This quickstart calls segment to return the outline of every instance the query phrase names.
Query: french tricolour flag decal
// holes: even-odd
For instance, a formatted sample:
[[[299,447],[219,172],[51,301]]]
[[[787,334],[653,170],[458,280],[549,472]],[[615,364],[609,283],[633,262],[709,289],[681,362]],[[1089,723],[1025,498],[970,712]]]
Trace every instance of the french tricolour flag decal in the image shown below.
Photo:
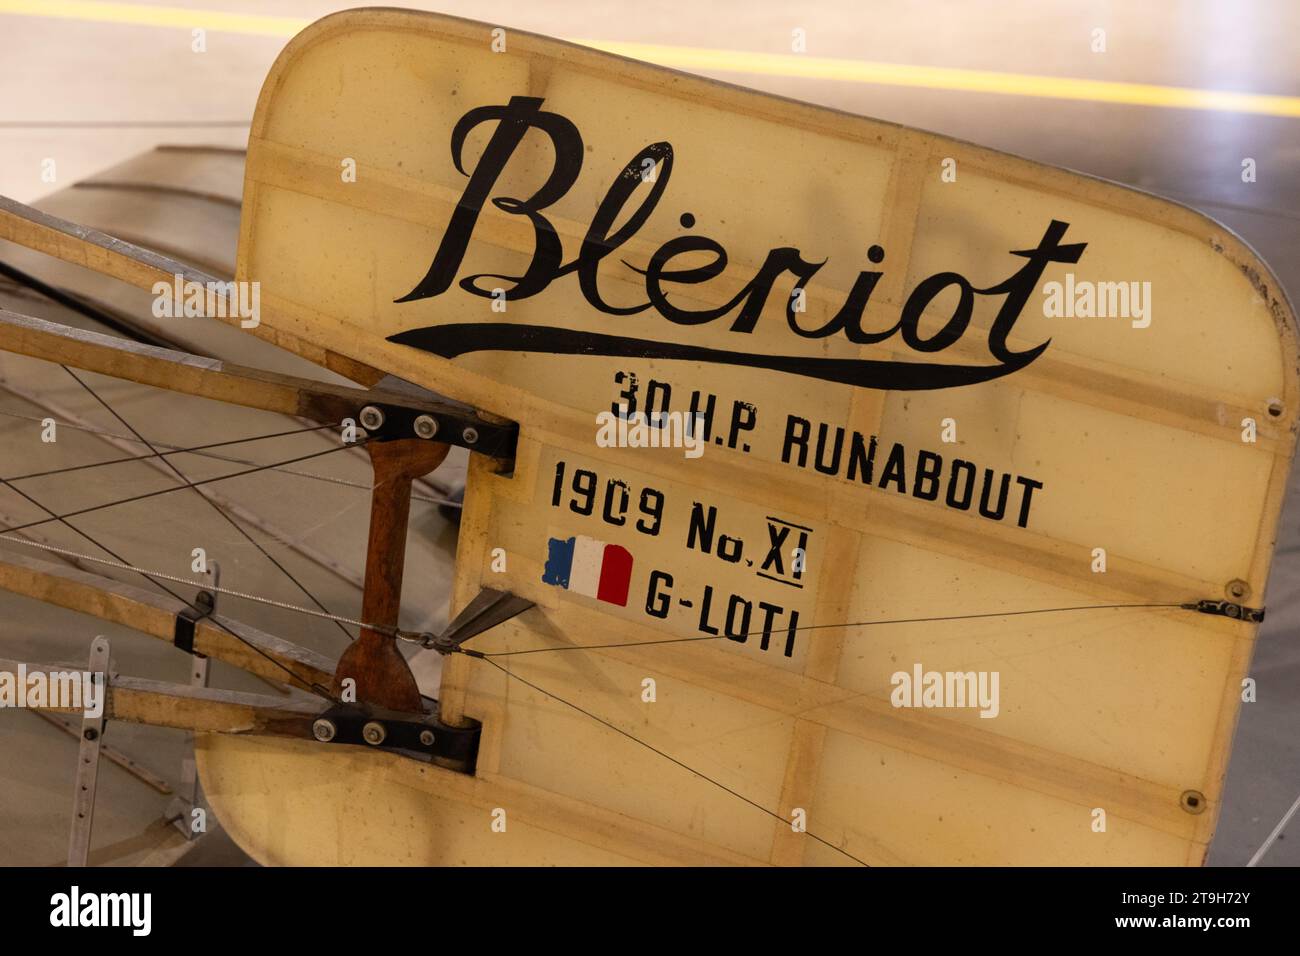
[[[543,582],[615,605],[626,606],[633,563],[633,557],[627,549],[619,545],[606,543],[582,535],[565,539],[549,538],[548,555],[542,578]]]

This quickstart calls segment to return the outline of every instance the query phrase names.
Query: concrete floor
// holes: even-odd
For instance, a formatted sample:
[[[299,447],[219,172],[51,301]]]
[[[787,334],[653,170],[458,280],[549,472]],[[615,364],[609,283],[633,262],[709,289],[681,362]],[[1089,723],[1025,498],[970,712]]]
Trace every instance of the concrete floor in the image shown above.
[[[1057,3],[1040,0],[935,0],[905,4],[848,0],[754,0],[706,4],[663,0],[620,2],[524,3],[502,0],[450,1],[421,7],[568,38],[653,44],[646,57],[670,63],[683,47],[788,54],[792,29],[806,30],[807,56],[1300,96],[1300,6],[1279,0],[1179,4]],[[348,5],[305,0],[171,0],[167,3],[107,4],[94,19],[58,17],[61,3],[0,0],[0,192],[29,202],[164,142],[241,146],[262,77],[295,24]],[[942,133],[1134,185],[1204,209],[1239,232],[1270,262],[1295,301],[1300,295],[1300,117],[969,92],[960,73],[943,89],[802,78],[756,69],[715,74],[732,82]],[[1300,652],[1293,638],[1300,623],[1300,498],[1292,488],[1268,596],[1268,611],[1252,672],[1260,687],[1259,702],[1245,706],[1211,863],[1238,866],[1251,857],[1300,792]],[[1300,865],[1300,839],[1281,839],[1262,865]],[[0,803],[7,811],[32,797],[7,775],[0,785]],[[218,24],[209,31],[206,53],[192,53],[190,28]],[[1243,184],[1239,172],[1245,156],[1256,160],[1259,180]],[[123,20],[165,20],[177,7],[193,11],[162,27]],[[1106,53],[1091,52],[1092,30],[1106,30]],[[41,179],[50,158],[55,161],[55,181]],[[210,11],[246,15],[221,22]]]

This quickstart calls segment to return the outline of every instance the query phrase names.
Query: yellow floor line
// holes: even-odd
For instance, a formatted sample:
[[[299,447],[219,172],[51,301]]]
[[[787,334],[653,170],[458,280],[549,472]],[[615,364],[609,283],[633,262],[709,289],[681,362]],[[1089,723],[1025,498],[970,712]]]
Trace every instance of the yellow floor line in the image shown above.
[[[212,31],[254,35],[290,37],[310,23],[309,19],[251,14],[214,10],[86,0],[0,0],[0,13],[5,13],[93,22],[190,29],[201,28]]]
[[[1197,109],[1300,118],[1300,97],[1087,79],[816,57],[792,54],[769,54],[626,42],[575,40],[584,45],[631,58],[693,72],[745,74],[827,80],[844,82],[1182,109]],[[191,29],[199,27],[218,32],[288,37],[302,29],[309,20],[223,11],[86,0],[0,0],[0,13],[5,13],[98,22]]]
[[[1202,109],[1300,118],[1300,97],[1062,77],[804,56],[791,54],[770,54],[600,41],[574,41],[612,53],[693,72],[730,72],[1021,96],[1077,100],[1168,108]]]

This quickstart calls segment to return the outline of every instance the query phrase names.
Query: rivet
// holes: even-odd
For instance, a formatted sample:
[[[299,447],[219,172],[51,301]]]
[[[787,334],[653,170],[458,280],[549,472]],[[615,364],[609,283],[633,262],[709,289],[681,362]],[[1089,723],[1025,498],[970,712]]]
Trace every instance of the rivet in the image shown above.
[[[1207,802],[1204,794],[1196,790],[1187,790],[1182,793],[1180,799],[1180,804],[1185,811],[1195,815],[1205,812]]]

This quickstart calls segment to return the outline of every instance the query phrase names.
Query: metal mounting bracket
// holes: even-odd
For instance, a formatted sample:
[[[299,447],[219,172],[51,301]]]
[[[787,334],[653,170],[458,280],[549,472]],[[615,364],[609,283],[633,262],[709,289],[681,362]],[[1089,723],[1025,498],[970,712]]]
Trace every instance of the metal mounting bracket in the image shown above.
[[[200,590],[196,596],[193,608],[186,607],[177,614],[173,642],[175,646],[203,660],[204,681],[201,686],[206,686],[206,659],[201,655],[196,654],[193,648],[197,622],[215,615],[218,592],[215,588],[220,588],[220,568],[216,560],[208,563],[214,591]]]
[[[475,768],[482,725],[472,719],[466,727],[454,727],[443,723],[435,714],[421,719],[412,719],[412,715],[356,704],[339,704],[323,712],[312,724],[312,735],[319,743],[358,745],[389,751],[424,761],[432,760],[443,766],[472,774]]]
[[[175,644],[192,655],[190,682],[191,687],[206,688],[209,683],[209,659],[193,651],[193,641],[197,622],[215,615],[220,585],[220,565],[216,560],[208,561],[208,573],[211,577],[213,590],[199,592],[194,601],[198,611],[187,608],[177,615]],[[205,831],[201,828],[196,830],[194,810],[199,809],[207,817],[192,749],[188,756],[183,757],[181,779],[174,798],[169,805],[165,816],[188,840],[192,840]],[[194,734],[190,734],[191,745]]]
[[[519,428],[515,423],[490,417],[466,405],[439,396],[436,410],[414,404],[410,406],[399,404],[391,400],[393,396],[387,396],[390,400],[376,400],[356,410],[355,419],[373,440],[382,441],[416,438],[458,446],[496,458],[514,459]]]
[[[1250,623],[1258,623],[1264,620],[1266,609],[1248,607],[1228,601],[1212,600],[1201,600],[1182,605],[1183,609],[1193,610],[1207,614],[1227,617],[1244,621]]]
[[[87,865],[94,813],[100,752],[105,724],[106,699],[110,668],[110,645],[107,637],[100,635],[92,642],[88,665],[91,680],[100,684],[101,705],[98,717],[83,713],[77,767],[74,782],[73,813],[68,855],[68,866],[83,867]]]

